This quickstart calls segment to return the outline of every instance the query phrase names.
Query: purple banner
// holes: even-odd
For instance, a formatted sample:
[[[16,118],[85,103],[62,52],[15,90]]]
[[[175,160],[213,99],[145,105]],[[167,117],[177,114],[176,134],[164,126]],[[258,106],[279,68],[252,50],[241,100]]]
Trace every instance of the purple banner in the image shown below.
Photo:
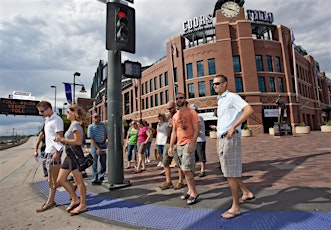
[[[71,84],[67,83],[64,83],[65,87],[65,91],[67,100],[69,104],[72,104],[72,97],[71,88]]]

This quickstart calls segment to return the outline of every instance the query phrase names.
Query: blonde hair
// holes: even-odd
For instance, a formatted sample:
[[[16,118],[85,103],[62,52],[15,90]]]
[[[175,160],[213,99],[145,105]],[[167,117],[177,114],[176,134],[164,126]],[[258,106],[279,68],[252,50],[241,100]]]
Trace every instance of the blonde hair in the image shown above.
[[[88,123],[87,114],[85,110],[80,106],[76,104],[69,106],[68,109],[73,112],[74,112],[75,116],[75,119],[79,122],[82,127],[87,127]]]

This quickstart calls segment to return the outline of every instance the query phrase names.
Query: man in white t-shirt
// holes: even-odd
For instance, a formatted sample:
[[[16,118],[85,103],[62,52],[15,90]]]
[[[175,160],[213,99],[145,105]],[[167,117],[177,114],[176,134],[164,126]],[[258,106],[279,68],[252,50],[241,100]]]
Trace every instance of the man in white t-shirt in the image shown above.
[[[41,101],[36,106],[39,112],[39,114],[45,117],[45,125],[44,129],[45,133],[45,141],[46,145],[45,152],[47,157],[46,160],[46,167],[48,171],[49,191],[49,195],[47,201],[40,207],[36,209],[36,212],[42,212],[48,209],[52,208],[56,206],[54,199],[55,198],[56,188],[59,186],[56,182],[58,172],[60,168],[59,166],[61,163],[61,157],[63,146],[61,143],[53,141],[56,136],[63,136],[63,132],[64,128],[63,120],[52,110],[52,106],[49,102],[45,101]]]

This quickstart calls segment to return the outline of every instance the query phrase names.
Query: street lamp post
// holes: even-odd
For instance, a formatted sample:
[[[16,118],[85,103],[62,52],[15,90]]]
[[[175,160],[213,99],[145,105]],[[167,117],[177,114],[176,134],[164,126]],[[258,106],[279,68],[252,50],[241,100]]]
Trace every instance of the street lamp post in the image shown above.
[[[64,112],[65,106],[69,103],[65,102],[63,103],[62,112],[63,117],[65,114],[65,110]]]
[[[54,109],[55,114],[56,112],[56,86],[53,85],[51,86],[50,87],[55,89],[55,98]]]
[[[76,76],[80,76],[81,74],[78,72],[76,72],[72,75],[74,76],[73,83],[73,104],[75,104],[75,87],[76,83],[75,82],[75,78]]]

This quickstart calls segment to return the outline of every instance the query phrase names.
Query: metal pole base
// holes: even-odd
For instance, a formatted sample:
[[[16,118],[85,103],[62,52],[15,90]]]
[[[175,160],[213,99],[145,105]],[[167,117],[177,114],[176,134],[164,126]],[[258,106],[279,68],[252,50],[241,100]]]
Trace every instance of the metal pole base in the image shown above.
[[[128,187],[132,185],[129,180],[125,180],[125,178],[122,184],[109,184],[108,181],[104,182],[102,185],[106,188],[110,190],[123,188]]]

